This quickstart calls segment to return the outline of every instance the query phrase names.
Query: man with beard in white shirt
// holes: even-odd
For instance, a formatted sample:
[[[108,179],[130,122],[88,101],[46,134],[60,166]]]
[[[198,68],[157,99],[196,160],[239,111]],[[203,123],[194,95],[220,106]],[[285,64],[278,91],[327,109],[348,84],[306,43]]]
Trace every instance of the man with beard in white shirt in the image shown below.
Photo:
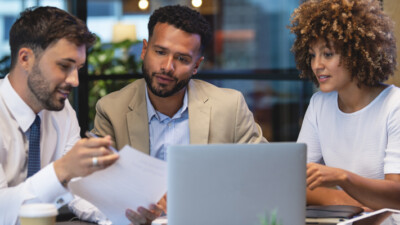
[[[111,152],[108,148],[111,144],[110,137],[94,139],[81,139],[79,135],[80,131],[75,112],[69,103],[67,98],[72,88],[78,86],[78,70],[84,65],[86,57],[86,50],[93,44],[95,37],[81,20],[57,8],[51,7],[39,7],[25,10],[13,25],[10,31],[11,63],[11,72],[0,82],[0,224],[17,224],[19,207],[23,204],[40,202],[56,204],[60,206],[68,202],[72,197],[66,187],[71,178],[85,176],[109,166],[118,159],[118,155]]]

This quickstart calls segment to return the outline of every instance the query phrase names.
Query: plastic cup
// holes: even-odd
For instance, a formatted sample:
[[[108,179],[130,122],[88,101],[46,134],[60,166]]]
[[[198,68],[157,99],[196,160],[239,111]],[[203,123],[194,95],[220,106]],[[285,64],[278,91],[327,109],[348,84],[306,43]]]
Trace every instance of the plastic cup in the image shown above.
[[[20,225],[54,225],[55,223],[56,217],[58,213],[56,206],[52,204],[43,203],[40,203],[36,204],[26,204],[21,206],[19,213]]]

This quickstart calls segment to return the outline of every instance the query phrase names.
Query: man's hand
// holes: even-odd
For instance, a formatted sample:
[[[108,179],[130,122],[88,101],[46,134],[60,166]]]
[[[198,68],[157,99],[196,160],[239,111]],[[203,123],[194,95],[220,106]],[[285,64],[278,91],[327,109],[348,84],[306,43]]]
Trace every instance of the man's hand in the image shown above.
[[[316,163],[308,163],[307,166],[307,187],[311,190],[313,190],[318,187],[330,187],[338,185],[343,181],[346,179],[347,175],[344,170],[336,168],[329,167]]]
[[[152,204],[149,209],[147,209],[143,207],[139,207],[136,211],[129,209],[126,210],[126,217],[131,221],[131,225],[150,225],[153,220],[154,220],[162,214],[162,212],[166,213],[166,193],[161,200],[156,204]]]
[[[102,138],[98,138],[82,139],[76,143],[70,151],[60,159],[54,162],[54,166],[57,176],[62,184],[65,185],[69,182],[69,180],[75,177],[81,177],[86,176],[96,171],[101,170],[111,165],[119,158],[119,154],[115,154],[107,148],[111,145],[111,140],[109,136]]]

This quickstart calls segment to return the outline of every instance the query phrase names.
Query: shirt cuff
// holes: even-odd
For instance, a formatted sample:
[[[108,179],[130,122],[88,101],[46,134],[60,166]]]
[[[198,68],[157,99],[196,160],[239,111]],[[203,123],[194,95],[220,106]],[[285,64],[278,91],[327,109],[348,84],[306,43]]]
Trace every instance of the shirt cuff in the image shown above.
[[[53,164],[53,162],[42,169],[33,176],[26,180],[31,183],[32,191],[41,202],[54,203],[57,207],[61,207],[67,203],[73,198],[67,189],[62,186],[56,175]]]
[[[112,223],[98,208],[91,203],[86,200],[79,197],[80,196],[75,196],[75,198],[69,203],[69,207],[72,212],[80,219],[82,220],[94,222],[100,225],[111,225]]]

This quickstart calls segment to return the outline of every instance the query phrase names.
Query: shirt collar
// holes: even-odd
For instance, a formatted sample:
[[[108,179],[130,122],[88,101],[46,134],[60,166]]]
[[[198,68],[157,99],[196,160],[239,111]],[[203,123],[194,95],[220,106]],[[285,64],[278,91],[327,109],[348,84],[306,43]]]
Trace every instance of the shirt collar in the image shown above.
[[[21,128],[23,132],[26,132],[30,127],[34,121],[36,117],[36,115],[33,111],[23,100],[14,89],[11,84],[7,75],[1,83],[0,88],[0,94],[4,101],[6,106]]]
[[[169,117],[157,111],[156,111],[149,98],[148,93],[147,85],[146,83],[145,92],[146,99],[147,105],[148,120],[149,124],[150,122],[154,116],[157,120],[162,121],[167,118],[169,118]],[[188,97],[187,88],[186,88],[182,106],[178,111],[172,118],[173,119],[182,117],[182,113],[183,115],[186,111],[188,107]]]

